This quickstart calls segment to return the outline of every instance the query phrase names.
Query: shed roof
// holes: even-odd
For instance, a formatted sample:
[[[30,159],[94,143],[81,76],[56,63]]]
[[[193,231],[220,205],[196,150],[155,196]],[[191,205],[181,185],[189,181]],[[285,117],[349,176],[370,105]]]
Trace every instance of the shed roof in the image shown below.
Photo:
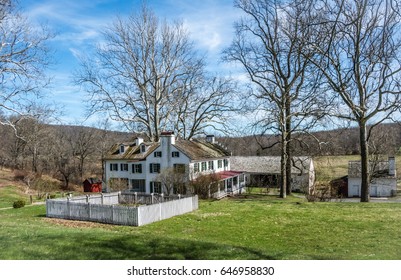
[[[273,156],[235,156],[230,158],[230,162],[231,170],[242,171],[250,173],[261,174],[281,174],[281,158]],[[309,157],[293,157],[293,161],[292,174],[304,174],[309,172],[310,167],[312,159]]]
[[[373,161],[369,163],[370,168],[370,172],[374,178],[396,178],[396,173],[390,174],[390,168],[389,161],[383,161],[373,162]],[[349,161],[348,166],[348,176],[352,178],[357,178],[361,177],[361,162],[359,161]]]

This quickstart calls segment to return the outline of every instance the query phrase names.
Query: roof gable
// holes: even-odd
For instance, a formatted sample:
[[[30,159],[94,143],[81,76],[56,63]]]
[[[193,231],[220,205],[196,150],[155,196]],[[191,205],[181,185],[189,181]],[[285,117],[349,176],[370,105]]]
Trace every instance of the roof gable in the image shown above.
[[[127,148],[125,149],[124,153],[120,153],[120,148],[121,144],[116,144],[112,146],[107,154],[106,153],[105,159],[108,160],[113,160],[113,159],[117,160],[121,159],[132,160],[143,160],[156,149],[161,145],[159,143],[143,142],[138,146],[133,143],[126,144]],[[140,152],[140,146],[144,144],[147,148],[145,153]]]

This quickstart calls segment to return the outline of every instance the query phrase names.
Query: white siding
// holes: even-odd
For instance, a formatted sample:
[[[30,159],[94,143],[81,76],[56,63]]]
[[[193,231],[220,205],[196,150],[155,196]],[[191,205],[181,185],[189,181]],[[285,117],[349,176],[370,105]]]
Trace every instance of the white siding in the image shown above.
[[[375,197],[389,197],[394,195],[397,189],[396,182],[396,178],[374,178],[370,185],[370,196]],[[348,178],[348,197],[360,197],[361,193],[361,178]]]

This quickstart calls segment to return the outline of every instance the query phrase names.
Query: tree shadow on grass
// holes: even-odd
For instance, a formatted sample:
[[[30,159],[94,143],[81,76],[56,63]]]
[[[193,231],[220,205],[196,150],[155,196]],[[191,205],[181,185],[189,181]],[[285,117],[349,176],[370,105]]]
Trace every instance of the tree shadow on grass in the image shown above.
[[[104,242],[99,244],[101,249],[96,251],[93,256],[97,259],[107,259],[111,258],[124,259],[165,260],[200,260],[223,259],[274,259],[274,257],[253,249],[206,242],[185,240],[164,238],[150,239],[146,242],[134,243],[127,237],[113,239],[113,242]]]
[[[275,259],[275,257],[254,249],[235,246],[198,241],[168,238],[154,238],[148,237],[143,234],[132,234],[132,236],[122,236],[117,232],[115,237],[112,232],[102,232],[108,235],[97,238],[94,234],[87,235],[83,232],[80,234],[75,232],[70,234],[50,234],[36,238],[31,239],[29,248],[25,247],[23,254],[16,258],[20,259],[41,260],[45,259],[64,260],[125,260],[129,259],[152,260],[203,260],[236,259],[250,260],[259,259]]]

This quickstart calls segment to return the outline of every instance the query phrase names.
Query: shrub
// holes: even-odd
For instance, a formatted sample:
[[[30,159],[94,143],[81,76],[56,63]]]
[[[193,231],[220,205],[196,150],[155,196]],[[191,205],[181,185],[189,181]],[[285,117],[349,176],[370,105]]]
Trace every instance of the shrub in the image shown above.
[[[25,201],[23,200],[16,200],[18,201],[14,201],[13,206],[13,208],[21,208],[25,206]]]
[[[26,171],[22,170],[15,170],[14,173],[14,180],[19,181],[23,181],[28,174]]]
[[[41,179],[37,179],[34,184],[33,187],[37,192],[37,197],[38,199],[42,199],[49,193],[58,190],[60,187],[58,183],[53,181],[47,180],[40,178]]]
[[[213,195],[214,193],[218,191],[219,186],[218,182],[219,180],[216,174],[212,173],[212,174],[201,175],[191,182],[190,185],[193,189],[193,193],[198,195],[200,199],[206,199]]]

